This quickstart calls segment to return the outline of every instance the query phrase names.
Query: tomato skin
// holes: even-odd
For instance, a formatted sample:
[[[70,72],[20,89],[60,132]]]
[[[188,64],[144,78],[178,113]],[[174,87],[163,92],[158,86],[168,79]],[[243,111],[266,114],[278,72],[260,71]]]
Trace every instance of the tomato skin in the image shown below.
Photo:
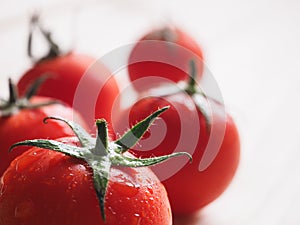
[[[59,116],[71,120],[73,120],[85,127],[87,126],[84,121],[80,115],[69,107],[64,105],[58,104],[51,104],[53,105],[44,106],[40,108],[32,109],[24,109],[20,110],[14,114],[6,117],[0,117],[0,141],[1,145],[0,154],[1,161],[0,166],[0,175],[2,175],[5,170],[13,159],[29,148],[27,147],[21,147],[16,151],[9,153],[8,151],[11,146],[12,145],[17,142],[22,141],[29,139],[44,138],[57,138],[66,136],[70,136],[74,134],[72,130],[65,124],[58,121],[50,120],[47,125],[43,123],[43,118],[51,116]],[[30,99],[30,103],[35,104],[44,103],[50,100],[51,98],[34,96]]]
[[[169,203],[165,189],[154,174],[147,168],[142,168],[112,167],[106,197],[105,207],[106,213],[106,223],[102,221],[98,200],[93,186],[92,173],[90,168],[83,160],[72,158],[64,154],[54,151],[37,148],[32,148],[15,159],[10,166],[1,179],[0,188],[0,224],[21,225],[55,225],[59,224],[70,225],[125,225],[123,224],[134,225],[136,224],[145,225],[155,224],[160,225],[172,225],[172,218]],[[61,142],[78,146],[79,144],[76,138],[68,137],[59,139]]]
[[[88,123],[89,127],[94,127],[94,118],[105,118],[110,124],[111,120],[111,114],[112,108],[119,93],[119,89],[115,79],[104,65],[95,59],[89,56],[70,52],[71,53],[44,60],[36,64],[22,76],[18,83],[18,88],[21,94],[24,94],[29,84],[42,75],[49,74],[50,76],[43,84],[37,93],[38,95],[50,97],[61,100],[76,109],[85,119]],[[87,105],[87,99],[95,99],[95,101]],[[78,87],[80,83],[80,89],[84,89],[78,95]],[[89,73],[85,72],[89,69]],[[75,100],[77,104],[73,104]],[[82,104],[77,103],[82,101]]]
[[[164,173],[172,171],[172,164],[167,172],[162,168],[154,166],[153,170],[165,186],[168,193],[173,215],[184,215],[194,213],[214,200],[223,193],[230,183],[238,167],[240,151],[240,145],[238,131],[233,119],[228,115],[226,115],[226,127],[224,137],[219,151],[216,157],[207,169],[203,171],[199,171],[199,166],[208,142],[209,136],[209,132],[206,125],[206,120],[198,108],[190,106],[192,101],[187,98],[181,93],[173,95],[164,97],[149,97],[141,99],[131,107],[129,114],[129,124],[133,124],[154,110],[162,107],[166,105],[171,105],[170,109],[160,116],[166,125],[167,132],[164,139],[155,147],[148,151],[141,151],[138,147],[132,152],[138,157],[145,157],[162,155],[171,153],[179,144],[179,138],[182,131],[182,124],[188,124],[189,130],[187,131],[189,136],[193,136],[195,132],[193,124],[199,123],[200,131],[197,136],[185,141],[178,151],[191,151],[192,146],[191,142],[196,138],[197,143],[194,152],[192,153],[193,161],[191,164],[187,163],[175,174],[166,178]],[[143,139],[140,143],[142,148],[147,148],[147,141],[143,146]],[[156,124],[157,130],[164,129],[159,127],[161,124]],[[174,159],[175,163],[182,163],[178,159]],[[194,118],[196,113],[198,119]],[[155,138],[151,142],[155,142]],[[182,112],[179,115],[178,111]]]
[[[139,40],[132,50],[129,57],[128,68],[129,77],[132,82],[137,81],[142,78],[148,78],[151,76],[159,79],[152,79],[151,82],[141,80],[137,83],[132,85],[139,91],[142,91],[158,85],[167,81],[176,83],[180,81],[188,80],[189,76],[189,64],[190,60],[195,60],[197,68],[198,80],[201,78],[203,70],[203,55],[202,50],[195,40],[184,31],[176,27],[164,27],[164,28],[151,31]]]

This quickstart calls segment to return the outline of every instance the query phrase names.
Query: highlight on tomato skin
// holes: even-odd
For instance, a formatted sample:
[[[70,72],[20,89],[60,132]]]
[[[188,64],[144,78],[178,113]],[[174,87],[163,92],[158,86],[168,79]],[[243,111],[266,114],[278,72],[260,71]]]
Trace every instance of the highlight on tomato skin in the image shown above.
[[[141,37],[132,50],[129,57],[128,64],[128,69],[129,77],[132,82],[134,87],[137,91],[141,92],[147,89],[155,87],[167,82],[172,82],[177,83],[180,81],[185,81],[189,79],[188,68],[189,61],[192,59],[196,60],[198,74],[197,80],[201,79],[203,71],[203,53],[202,49],[199,45],[187,32],[176,26],[169,25],[155,30],[153,30]],[[146,81],[141,84],[135,84],[135,81],[148,77],[157,78],[149,82]]]

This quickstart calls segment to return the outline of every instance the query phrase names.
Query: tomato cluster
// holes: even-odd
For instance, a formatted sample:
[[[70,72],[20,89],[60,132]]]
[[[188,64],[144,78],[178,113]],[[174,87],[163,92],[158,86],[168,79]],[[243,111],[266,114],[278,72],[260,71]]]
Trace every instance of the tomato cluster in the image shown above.
[[[237,127],[222,103],[202,92],[200,83],[204,76],[203,52],[197,42],[181,29],[170,26],[151,31],[140,39],[133,48],[128,59],[128,73],[130,81],[136,92],[138,100],[125,109],[120,107],[118,82],[104,64],[90,56],[73,52],[63,53],[51,38],[51,34],[41,26],[38,16],[34,15],[31,21],[28,49],[28,54],[34,62],[34,66],[24,73],[16,85],[9,79],[10,98],[0,102],[0,192],[0,225],[28,224],[35,225],[53,224],[98,225],[138,224],[143,225],[172,225],[172,216],[193,214],[217,198],[226,189],[234,175],[238,165],[240,146]],[[46,56],[36,59],[32,53],[33,34],[37,31],[41,32],[49,45],[49,51]],[[112,111],[114,107],[118,109],[117,123],[112,123]],[[162,119],[155,122],[155,126],[149,127],[158,116]],[[176,87],[175,91],[168,89],[170,83]],[[189,157],[177,157],[171,160],[167,159],[186,154]],[[108,136],[117,137],[124,133],[113,141]],[[158,87],[164,92],[156,92]],[[147,166],[153,166],[151,171]]]
[[[146,138],[132,151],[138,157],[145,157],[158,156],[178,151],[188,151],[193,157],[193,163],[189,164],[181,159],[176,159],[163,167],[159,165],[154,167],[153,169],[167,189],[172,209],[174,215],[188,215],[196,212],[214,200],[223,193],[230,183],[237,169],[240,153],[240,144],[238,130],[232,118],[226,111],[221,99],[215,99],[205,93],[206,87],[201,86],[201,79],[208,78],[203,75],[204,66],[202,51],[195,41],[184,32],[177,28],[170,27],[153,31],[143,36],[133,49],[129,58],[128,72],[133,86],[139,93],[138,101],[124,111],[116,129],[119,133],[125,130],[127,124],[131,125],[153,111],[166,105],[170,105],[170,109],[160,117],[163,121],[150,129]],[[153,79],[153,75],[158,77],[161,79]]]

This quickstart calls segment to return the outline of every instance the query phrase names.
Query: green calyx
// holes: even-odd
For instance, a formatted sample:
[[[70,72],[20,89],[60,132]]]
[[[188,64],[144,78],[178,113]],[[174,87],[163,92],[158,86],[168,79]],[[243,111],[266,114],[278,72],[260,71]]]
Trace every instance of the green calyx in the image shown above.
[[[170,42],[176,42],[177,37],[176,32],[175,32],[173,27],[169,26],[166,26],[159,29],[153,31],[148,34],[143,38],[146,40],[153,40],[157,41],[157,40],[161,41]]]
[[[53,41],[51,32],[43,28],[40,22],[39,15],[37,14],[33,14],[30,21],[30,27],[28,39],[27,49],[27,53],[30,58],[34,63],[38,63],[45,60],[49,59],[54,58],[62,54],[62,53],[58,45]],[[33,55],[32,50],[32,46],[33,34],[36,29],[40,32],[45,39],[48,45],[48,53],[43,57],[39,58],[35,58]]]
[[[49,117],[44,120],[45,124],[50,119],[60,120],[69,125],[77,137],[82,147],[73,146],[52,140],[45,140],[41,139],[19,142],[11,146],[10,150],[18,146],[32,146],[56,151],[64,153],[70,156],[82,159],[86,161],[92,170],[93,174],[94,188],[96,192],[98,199],[102,217],[104,221],[106,220],[105,211],[105,200],[110,170],[111,166],[138,167],[143,167],[157,164],[176,156],[185,155],[189,157],[192,160],[191,156],[187,153],[183,152],[179,152],[168,155],[143,159],[130,157],[123,154],[135,145],[141,138],[156,118],[162,113],[170,107],[163,107],[135,125],[119,139],[114,141],[109,141],[108,139],[107,122],[103,119],[97,120],[96,123],[98,131],[96,138],[91,137],[87,132],[76,123],[57,117]]]
[[[177,36],[175,31],[173,30],[175,29],[169,26],[167,26],[161,29],[162,30],[157,31],[160,35],[162,40],[169,42],[176,42]]]
[[[27,90],[24,96],[19,96],[16,85],[13,83],[11,79],[9,79],[9,99],[7,100],[1,99],[0,106],[0,117],[3,117],[12,115],[23,109],[30,109],[39,108],[44,106],[48,106],[48,105],[61,103],[60,101],[56,100],[51,100],[40,103],[35,103],[37,104],[31,103],[29,101],[36,93],[40,86],[48,77],[49,76],[45,75],[40,77],[27,89]]]

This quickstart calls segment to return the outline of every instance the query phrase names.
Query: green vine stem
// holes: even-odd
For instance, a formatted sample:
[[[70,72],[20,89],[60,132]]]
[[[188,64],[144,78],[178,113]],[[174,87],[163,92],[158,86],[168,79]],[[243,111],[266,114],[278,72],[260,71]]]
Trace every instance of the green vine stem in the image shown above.
[[[52,36],[51,32],[47,30],[43,27],[42,26],[40,22],[39,14],[36,13],[32,15],[30,22],[29,33],[28,38],[27,49],[27,53],[30,59],[35,63],[41,62],[42,61],[48,59],[54,58],[62,54],[62,53],[59,47],[54,41],[52,38]],[[44,57],[40,58],[35,58],[33,54],[33,37],[34,31],[38,30],[42,34],[46,41],[48,45],[48,52]]]

